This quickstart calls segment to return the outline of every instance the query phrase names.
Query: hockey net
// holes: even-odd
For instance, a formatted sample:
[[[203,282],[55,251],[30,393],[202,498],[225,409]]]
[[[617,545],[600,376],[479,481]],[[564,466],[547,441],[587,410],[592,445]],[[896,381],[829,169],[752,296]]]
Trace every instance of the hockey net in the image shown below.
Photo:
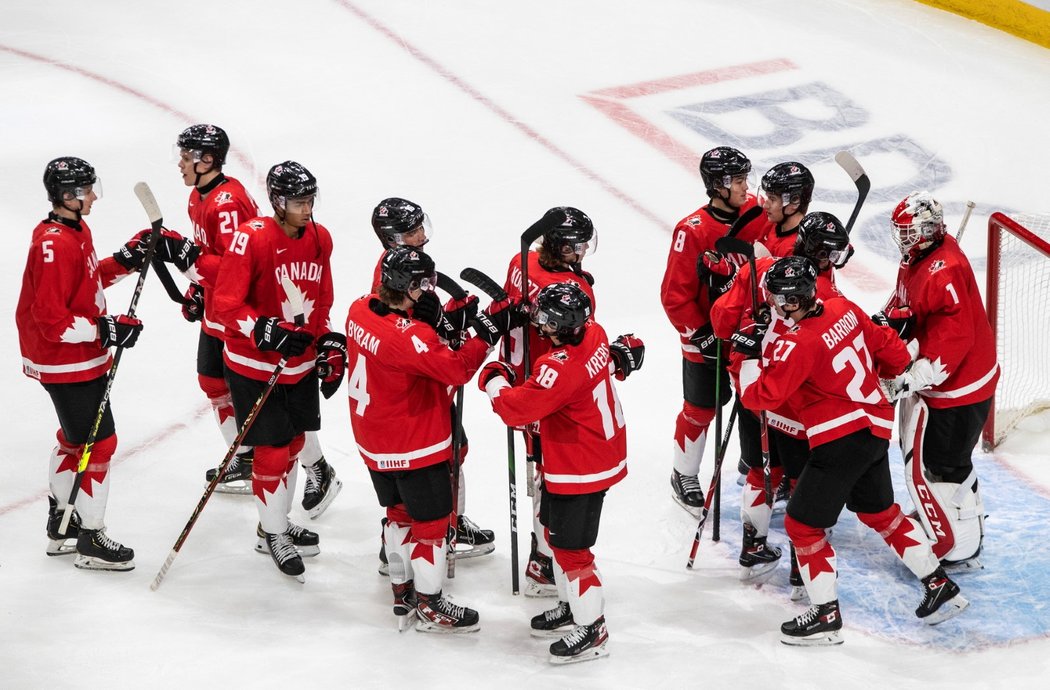
[[[989,317],[995,337],[1001,373],[991,411],[984,430],[985,448],[995,447],[1024,418],[1050,407],[1050,366],[1047,349],[1050,332],[1050,214],[1031,215],[1019,214],[1006,215],[998,212],[991,215],[988,224],[988,261],[986,297]]]

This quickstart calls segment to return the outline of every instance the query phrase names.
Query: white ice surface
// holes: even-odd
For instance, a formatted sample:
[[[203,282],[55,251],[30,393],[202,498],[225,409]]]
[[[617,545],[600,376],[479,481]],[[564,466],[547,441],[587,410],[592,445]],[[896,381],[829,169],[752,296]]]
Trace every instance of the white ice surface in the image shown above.
[[[746,148],[760,173],[776,161],[899,134],[940,159],[951,172],[887,155],[860,156],[876,187],[860,219],[857,252],[841,284],[865,308],[881,306],[895,273],[883,220],[911,177],[925,174],[954,214],[968,198],[979,203],[963,246],[976,260],[984,256],[982,225],[997,207],[1046,212],[1044,159],[1050,143],[1050,53],[991,29],[905,0],[503,2],[379,0],[100,2],[5,3],[0,38],[0,209],[8,239],[0,260],[0,287],[7,328],[0,349],[7,470],[0,486],[0,688],[54,687],[58,683],[105,687],[538,687],[729,687],[1043,687],[1050,643],[1044,638],[957,653],[890,640],[847,625],[845,646],[803,651],[779,644],[778,624],[801,610],[782,597],[742,588],[736,580],[737,534],[725,529],[720,545],[704,540],[695,573],[683,568],[696,524],[668,499],[672,423],[681,403],[677,341],[659,306],[658,291],[673,222],[703,203],[699,177],[580,98],[603,89],[779,59],[794,69],[647,96],[631,102],[657,130],[669,132],[696,155],[714,144],[665,114],[676,106],[817,83],[844,95],[868,115],[864,123],[846,130],[819,129],[785,145]],[[648,343],[645,369],[619,388],[628,421],[631,475],[608,495],[596,555],[606,583],[611,655],[607,660],[564,668],[549,666],[544,645],[527,636],[528,619],[547,603],[510,596],[505,435],[479,391],[468,387],[465,408],[470,441],[468,516],[497,532],[496,555],[461,565],[447,592],[481,612],[482,631],[463,640],[394,632],[387,581],[375,574],[380,511],[354,445],[342,395],[323,404],[323,446],[347,486],[317,524],[324,553],[309,562],[305,587],[289,581],[252,548],[257,517],[248,499],[215,496],[158,593],[147,588],[203,490],[202,475],[224,451],[193,375],[197,329],[185,323],[152,278],[138,309],[147,331],[122,363],[113,396],[119,436],[107,522],[113,536],[136,549],[136,570],[128,574],[86,573],[43,553],[47,459],[56,425],[50,401],[39,385],[21,376],[13,316],[30,230],[48,209],[39,176],[48,159],[77,154],[97,166],[106,192],[90,217],[99,253],[111,251],[147,222],[131,191],[136,181],[149,181],[171,227],[186,232],[185,193],[169,152],[176,133],[201,120],[225,126],[236,145],[228,168],[263,202],[261,180],[270,165],[289,158],[305,163],[321,181],[318,217],[335,236],[336,321],[367,287],[379,249],[367,221],[377,200],[397,194],[422,203],[438,227],[432,254],[447,273],[472,264],[501,278],[520,232],[550,205],[571,204],[587,210],[600,230],[600,250],[587,264],[598,278],[599,317],[611,334],[632,330]],[[1035,420],[994,458],[1025,476],[1041,494],[1050,491],[1046,420]],[[850,183],[831,164],[815,166],[819,189],[843,194],[822,206],[848,217]],[[776,134],[749,114],[720,123],[758,135]],[[816,119],[833,116],[825,106],[801,101],[791,113]],[[131,280],[107,293],[111,311],[126,309]],[[919,600],[919,590],[898,584],[887,595]],[[529,525],[521,520],[521,554],[527,554]]]

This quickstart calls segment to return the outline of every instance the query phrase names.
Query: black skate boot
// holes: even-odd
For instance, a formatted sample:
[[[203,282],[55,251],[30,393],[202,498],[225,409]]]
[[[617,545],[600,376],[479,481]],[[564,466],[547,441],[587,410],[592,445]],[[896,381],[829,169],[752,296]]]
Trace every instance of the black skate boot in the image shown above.
[[[573,617],[569,604],[563,601],[559,601],[557,606],[536,616],[531,619],[531,636],[540,638],[549,637],[562,637],[574,628]]]
[[[74,564],[77,568],[93,570],[129,571],[134,569],[134,551],[130,548],[124,546],[105,535],[105,529],[93,530],[86,530],[82,526],[79,530],[76,549],[78,554]]]
[[[389,519],[385,517],[381,519],[381,547],[379,555],[380,564],[378,570],[379,574],[386,576],[389,576],[389,565],[385,547],[385,527]]]
[[[443,597],[440,591],[438,593],[429,595],[417,592],[417,603],[416,610],[418,618],[416,629],[421,632],[448,633],[463,633],[474,632],[480,629],[478,612],[472,609],[453,604]]]
[[[929,625],[935,625],[959,614],[967,607],[969,602],[960,593],[960,589],[945,573],[943,567],[938,567],[934,572],[921,580],[924,588],[924,598],[920,605],[915,611],[916,615]]]
[[[456,543],[456,558],[473,558],[494,552],[494,531],[481,529],[471,520],[461,514],[457,518]]]
[[[781,629],[782,636],[781,640],[784,644],[794,646],[817,646],[842,644],[841,631],[842,624],[837,600],[835,600],[824,604],[814,605],[801,615],[782,624]]]
[[[320,552],[318,534],[293,523],[289,522],[288,533],[294,545],[302,557],[310,557],[317,556]],[[271,553],[266,541],[266,534],[259,523],[256,530],[258,539],[255,548],[257,552],[265,554]]]
[[[607,645],[608,637],[604,616],[600,616],[594,623],[587,625],[578,625],[567,635],[552,644],[549,649],[550,653],[550,662],[554,664],[563,664],[574,663],[596,659],[608,655]]]
[[[791,601],[799,601],[807,596],[807,592],[805,588],[804,582],[801,576],[794,546],[791,543],[790,548],[791,570],[790,568],[789,583],[792,588],[790,596]]]
[[[762,584],[769,579],[776,568],[782,552],[778,547],[767,545],[765,537],[758,537],[756,528],[752,525],[744,523],[743,528],[742,548],[739,559],[739,563],[742,567],[740,578],[743,582],[754,584]]]
[[[336,477],[335,471],[322,456],[313,466],[304,466],[306,481],[302,504],[310,519],[316,519],[326,510],[342,489],[342,481]]]
[[[393,613],[397,618],[398,630],[403,631],[409,629],[409,624],[415,617],[415,613],[418,602],[413,580],[409,580],[400,584],[391,583],[393,594]]]
[[[525,575],[526,585],[524,594],[528,597],[552,597],[557,596],[557,589],[554,576],[553,561],[551,557],[543,554],[538,551],[536,534],[532,533],[532,546],[529,561],[526,567]]]
[[[684,475],[673,469],[670,481],[672,488],[672,498],[690,514],[699,520],[704,504],[705,498],[696,475]]]
[[[80,519],[78,513],[73,509],[66,532],[61,532],[60,528],[64,510],[59,509],[55,498],[49,495],[49,513],[46,531],[49,541],[46,551],[48,556],[68,555],[76,552],[76,542],[80,527]],[[74,543],[67,543],[70,539]]]
[[[279,534],[263,533],[267,549],[276,565],[283,574],[293,577],[301,583],[305,583],[305,567],[299,552],[293,543],[291,535],[287,531]]]
[[[242,495],[250,495],[252,491],[251,481],[253,464],[254,450],[250,449],[234,456],[228,465],[224,474],[217,485],[215,491],[219,493]],[[209,484],[218,473],[218,468],[206,470],[206,480]]]

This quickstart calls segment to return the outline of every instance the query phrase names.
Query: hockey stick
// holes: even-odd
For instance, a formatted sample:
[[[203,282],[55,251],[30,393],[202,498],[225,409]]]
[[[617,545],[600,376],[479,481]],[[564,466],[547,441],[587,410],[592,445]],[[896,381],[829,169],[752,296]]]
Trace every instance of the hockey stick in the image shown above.
[[[507,425],[508,480],[511,555],[512,585],[512,594],[517,596],[520,592],[520,585],[518,569],[518,540],[517,517],[515,438],[513,427]],[[467,267],[461,271],[460,278],[476,286],[492,299],[496,301],[506,300],[508,296],[505,290],[490,277],[476,269]],[[503,341],[503,354],[505,361],[510,361],[510,339],[505,337]]]
[[[150,586],[151,591],[156,591],[160,585],[196,523],[202,511],[225,474],[228,467],[253,424],[259,412],[276,385],[279,377],[288,360],[282,357],[274,369],[263,390],[248,413],[235,438],[218,468],[214,477],[209,483],[174,545]],[[302,326],[305,321],[302,294],[289,278],[283,277],[282,284],[297,326]]]
[[[463,386],[457,386],[452,417],[452,448],[451,485],[453,509],[452,513],[457,522],[460,508],[458,500],[459,492],[461,455],[462,451],[462,424]],[[456,300],[463,300],[467,298],[467,292],[452,278],[438,271],[437,276],[437,286]],[[451,524],[447,547],[446,575],[450,580],[455,578],[457,524]],[[461,340],[457,340],[460,334],[454,333],[451,325],[442,317],[442,329],[451,334],[450,347],[456,349]]]
[[[861,165],[853,155],[846,151],[840,151],[835,156],[835,160],[851,178],[856,186],[858,193],[858,197],[851,215],[846,225],[847,234],[851,231],[856,221],[862,206],[871,188],[870,180]]]
[[[966,201],[966,208],[955,237],[956,241],[960,242],[971,215],[975,207],[975,203],[972,201]]]
[[[721,389],[721,373],[723,357],[721,339],[716,339],[715,402],[716,406],[715,425],[715,458],[721,458],[723,451],[721,440],[723,419],[720,393]],[[713,477],[712,487],[715,494],[713,503],[714,513],[714,524],[712,530],[712,541],[716,542],[720,541],[720,498],[721,487],[719,467],[716,467]]]
[[[184,291],[180,290],[164,262],[154,257],[152,264],[155,272],[162,284],[167,294],[172,301],[183,306],[191,304],[191,300],[187,300],[184,295]]]
[[[83,478],[90,461],[91,454],[108,405],[113,384],[124,349],[124,346],[118,346],[115,351],[103,394],[95,419],[83,448],[70,494],[60,523],[59,532],[63,534],[67,532],[73,509],[82,484]],[[150,264],[156,252],[163,220],[159,207],[151,190],[145,182],[139,182],[134,186],[134,191],[150,220],[152,227],[143,262],[140,268],[137,282],[126,316],[133,318],[142,292]]]
[[[731,237],[735,237],[741,232],[743,228],[749,224],[764,212],[762,206],[757,205],[750,208],[733,221],[728,230],[726,236]]]
[[[715,487],[720,478],[721,470],[728,446],[730,436],[734,427],[737,415],[737,408],[734,403],[724,436],[716,438],[716,442],[721,441],[720,450],[716,458],[712,480],[694,538],[686,568],[692,570],[695,560],[712,503],[712,496],[715,492]]]

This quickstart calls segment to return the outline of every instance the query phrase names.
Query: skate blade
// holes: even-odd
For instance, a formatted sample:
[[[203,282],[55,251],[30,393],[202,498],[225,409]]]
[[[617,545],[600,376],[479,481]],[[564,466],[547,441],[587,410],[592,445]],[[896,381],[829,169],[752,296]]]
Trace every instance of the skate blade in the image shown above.
[[[794,602],[800,601],[807,598],[808,596],[807,592],[804,586],[793,585],[790,595],[790,600]]]
[[[934,612],[921,620],[928,625],[936,625],[956,616],[968,607],[969,603],[960,593],[943,604]]]
[[[389,564],[387,563],[380,562],[377,571],[380,575],[389,577]]]
[[[476,632],[480,630],[480,622],[470,626],[456,627],[446,626],[421,619],[417,621],[415,628],[417,632],[425,633],[444,634],[463,634]]]
[[[673,500],[689,514],[695,519],[699,520],[702,514],[702,506],[696,507],[689,506],[680,499],[677,494],[672,491],[671,494]]]
[[[235,481],[227,483],[221,483],[216,485],[215,492],[218,493],[232,495],[242,495],[247,496],[252,494],[252,490],[251,483],[247,481]]]
[[[403,633],[414,628],[413,623],[416,619],[415,612],[412,611],[404,615],[395,615],[397,623],[397,628],[399,633]]]
[[[526,578],[526,584],[524,593],[525,597],[538,598],[556,597],[558,594],[556,584],[541,584]]]
[[[606,642],[599,646],[588,649],[574,656],[559,656],[551,655],[549,658],[550,663],[556,665],[563,665],[588,661],[595,660],[609,655]]]
[[[490,543],[470,546],[457,541],[456,550],[456,559],[469,559],[491,554],[495,549],[495,543]],[[467,547],[461,550],[461,546]]]
[[[110,562],[99,558],[86,556],[79,554],[73,564],[77,568],[87,570],[124,572],[135,569],[135,565],[133,560],[122,562]]]
[[[779,560],[766,563],[764,563],[749,567],[741,567],[740,572],[740,582],[752,585],[762,585],[768,582],[772,578],[779,563]]]
[[[62,556],[76,553],[76,544],[75,540],[61,539],[63,540],[50,540],[45,553],[49,556]]]
[[[308,518],[312,520],[316,519],[324,513],[341,491],[343,484],[341,480],[333,476],[329,489],[320,503],[307,511]]]
[[[564,626],[554,629],[549,630],[531,629],[530,632],[531,637],[541,639],[560,639],[571,633],[574,628],[574,624],[571,623]]]
[[[320,550],[319,545],[313,545],[309,546],[297,546],[296,549],[301,557],[314,557],[320,554]],[[266,555],[270,555],[269,549],[266,544],[264,539],[259,539],[255,546],[255,552]]]
[[[834,630],[815,634],[803,637],[795,637],[782,634],[781,641],[784,645],[805,647],[808,646],[830,646],[842,644],[844,641],[841,635],[841,630]]]

